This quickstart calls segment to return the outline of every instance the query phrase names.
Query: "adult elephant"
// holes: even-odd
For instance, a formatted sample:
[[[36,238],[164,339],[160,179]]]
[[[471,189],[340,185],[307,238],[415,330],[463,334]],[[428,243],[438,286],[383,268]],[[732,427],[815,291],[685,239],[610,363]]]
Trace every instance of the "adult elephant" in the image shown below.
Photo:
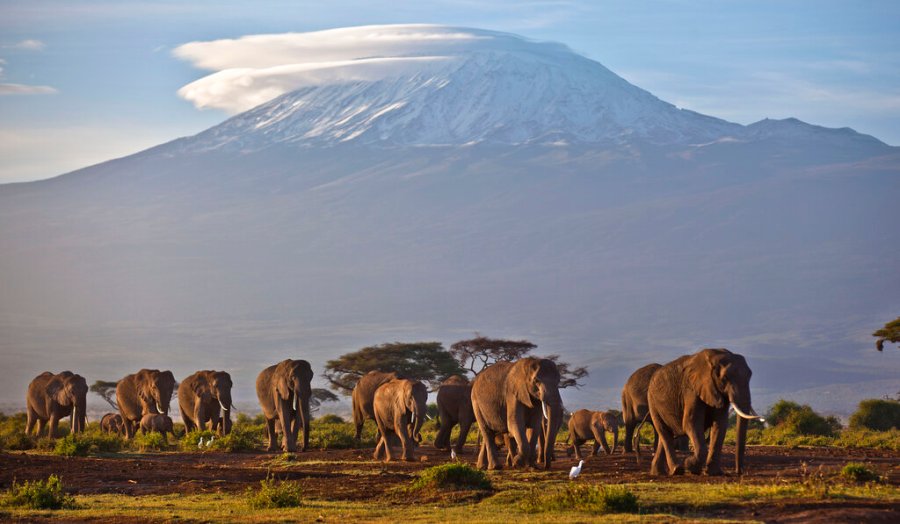
[[[487,467],[492,470],[499,468],[495,438],[499,434],[511,434],[517,449],[512,461],[513,468],[524,464],[533,465],[536,457],[535,450],[539,436],[544,429],[542,417],[547,419],[547,428],[560,428],[563,409],[559,388],[560,374],[556,365],[552,360],[527,357],[514,362],[498,362],[483,370],[473,381],[471,398],[476,419],[483,438],[477,464],[479,468]],[[544,468],[549,467],[556,436],[556,431],[548,431],[543,441],[542,460]]]
[[[425,418],[428,389],[422,382],[405,379],[395,379],[381,385],[376,391],[373,400],[373,410],[380,437],[374,453],[375,460],[379,459],[382,449],[385,454],[385,462],[392,461],[390,438],[392,434],[397,435],[401,443],[403,460],[409,461],[413,460],[413,450],[415,446],[415,436],[419,434]]]
[[[572,442],[572,449],[567,454],[574,450],[576,459],[582,460],[580,446],[589,440],[594,440],[591,456],[596,456],[599,447],[602,446],[607,455],[615,452],[618,442],[618,421],[616,416],[610,412],[594,411],[584,409],[574,412],[568,421],[568,442]],[[613,447],[611,451],[606,439],[606,432],[613,434]]]
[[[683,356],[663,366],[653,374],[648,389],[649,412],[659,436],[659,443],[651,465],[651,475],[662,474],[662,459],[666,461],[669,475],[684,473],[684,468],[696,475],[705,468],[708,475],[721,475],[720,455],[728,424],[728,407],[732,407],[738,415],[737,420],[735,471],[740,474],[744,468],[744,457],[748,419],[760,418],[752,408],[749,383],[752,373],[744,357],[725,349],[704,349],[695,354]],[[684,466],[675,463],[674,437],[685,434],[690,440],[694,453],[684,461]],[[710,429],[709,444],[704,437],[706,429]]]
[[[649,412],[647,397],[647,392],[652,375],[663,365],[656,363],[652,363],[638,369],[628,378],[622,391],[622,413],[625,431],[623,453],[630,453],[634,451],[632,443],[635,428],[646,418]],[[658,434],[654,439],[654,450],[658,444]]]
[[[297,448],[297,441],[300,428],[304,431],[300,451],[305,451],[309,445],[311,382],[314,374],[308,361],[287,359],[262,371],[257,378],[256,387],[258,398],[266,420],[268,440],[267,451],[275,451],[276,447],[275,425],[278,420],[283,427],[282,449],[287,452],[295,452]]]
[[[171,399],[176,383],[172,371],[162,371],[154,369],[143,369],[134,374],[128,375],[118,381],[116,388],[116,401],[123,421],[126,437],[130,439],[134,436],[142,417],[147,414],[161,414],[168,415]]]
[[[356,430],[355,437],[358,443],[361,438],[362,429],[366,419],[375,419],[373,404],[376,390],[382,385],[392,380],[400,378],[396,373],[392,372],[370,371],[358,380],[352,392],[352,404],[353,420]]]
[[[86,399],[88,388],[86,381],[82,376],[68,371],[64,371],[58,374],[44,372],[33,379],[28,387],[26,395],[27,420],[26,425],[26,434],[30,434],[37,423],[37,435],[41,434],[44,430],[45,425],[49,422],[48,435],[52,438],[56,437],[59,420],[67,416],[71,416],[71,432],[76,433],[83,432],[86,424]]]
[[[472,385],[464,376],[454,375],[442,381],[437,394],[436,401],[439,416],[440,426],[434,445],[438,449],[446,450],[450,448],[450,438],[453,427],[459,425],[459,435],[453,449],[456,454],[461,454],[467,438],[468,433],[475,419],[471,398]]]
[[[196,372],[183,380],[180,384],[178,390],[178,399],[181,416],[187,433],[196,429],[210,429],[225,434],[230,433],[232,425],[230,415],[232,408],[232,380],[229,373],[222,371],[205,370]]]

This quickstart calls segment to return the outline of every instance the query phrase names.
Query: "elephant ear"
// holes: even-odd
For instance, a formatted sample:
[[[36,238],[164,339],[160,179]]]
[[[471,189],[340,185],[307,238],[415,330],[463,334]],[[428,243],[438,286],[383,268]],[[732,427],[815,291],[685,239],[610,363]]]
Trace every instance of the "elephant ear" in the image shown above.
[[[287,400],[291,398],[290,384],[288,380],[291,372],[290,361],[284,361],[277,366],[273,374],[273,381],[280,398],[284,400]]]
[[[60,393],[63,388],[63,385],[60,380],[52,379],[47,382],[46,391],[47,396],[52,399],[58,403],[60,403],[60,399],[58,397]]]
[[[712,350],[704,350],[690,357],[685,366],[685,371],[686,379],[691,390],[698,395],[703,402],[716,408],[720,408],[724,406],[724,399],[716,385],[717,381],[715,376],[718,371],[717,357]]]
[[[517,401],[529,408],[533,408],[533,403],[531,395],[531,387],[536,375],[539,370],[539,363],[536,359],[530,358],[520,359],[520,360],[512,365],[510,372],[507,378],[507,388],[511,388]]]

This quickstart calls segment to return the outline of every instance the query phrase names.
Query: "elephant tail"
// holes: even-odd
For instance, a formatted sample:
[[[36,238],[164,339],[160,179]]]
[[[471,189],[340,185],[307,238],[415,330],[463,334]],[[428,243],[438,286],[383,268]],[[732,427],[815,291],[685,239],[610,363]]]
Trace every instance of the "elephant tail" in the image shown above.
[[[635,428],[633,436],[633,447],[635,451],[637,464],[640,465],[640,432],[643,425],[648,419],[650,416],[649,409],[648,411],[637,425]]]

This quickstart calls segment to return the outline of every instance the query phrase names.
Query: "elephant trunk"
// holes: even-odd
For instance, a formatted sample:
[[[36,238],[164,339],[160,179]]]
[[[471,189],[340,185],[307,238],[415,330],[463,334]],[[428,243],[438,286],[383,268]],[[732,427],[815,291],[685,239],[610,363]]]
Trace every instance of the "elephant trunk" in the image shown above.
[[[550,402],[543,401],[542,410],[546,407],[545,414],[547,421],[545,428],[544,448],[542,451],[543,465],[545,469],[549,469],[551,462],[558,432],[562,422],[563,410],[561,399],[557,393],[555,399],[550,399]]]
[[[747,430],[749,425],[749,421],[746,417],[739,416],[737,419],[735,462],[735,474],[742,474],[745,468],[744,465]]]

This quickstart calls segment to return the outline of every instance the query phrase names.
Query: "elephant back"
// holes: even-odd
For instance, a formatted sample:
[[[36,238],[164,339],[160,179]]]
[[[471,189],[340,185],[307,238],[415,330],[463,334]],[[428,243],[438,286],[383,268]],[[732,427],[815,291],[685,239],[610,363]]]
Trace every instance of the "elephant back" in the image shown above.
[[[507,433],[506,414],[506,405],[507,401],[506,390],[507,378],[513,367],[513,363],[504,361],[495,363],[481,371],[472,382],[471,397],[473,408],[476,413],[480,413],[483,421],[491,430],[503,433]]]
[[[394,372],[371,371],[359,379],[353,390],[352,399],[354,411],[358,410],[365,414],[369,417],[374,419],[375,415],[373,407],[374,398],[377,390],[383,385],[390,382],[401,378]]]

